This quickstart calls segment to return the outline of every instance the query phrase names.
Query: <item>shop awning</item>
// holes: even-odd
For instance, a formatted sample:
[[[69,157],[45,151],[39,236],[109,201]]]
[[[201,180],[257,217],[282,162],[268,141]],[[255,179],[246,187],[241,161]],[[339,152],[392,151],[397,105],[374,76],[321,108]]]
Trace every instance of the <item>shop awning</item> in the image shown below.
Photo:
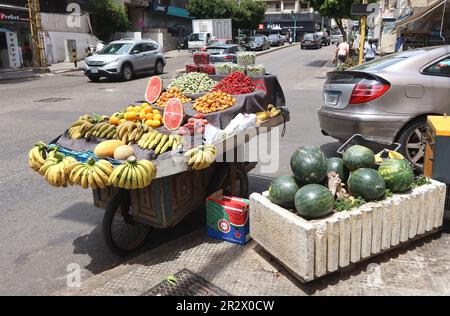
[[[443,5],[446,1],[450,1],[450,0],[437,0],[425,7],[415,9],[413,14],[403,19],[399,20],[395,23],[395,26],[392,32],[402,29],[415,22],[421,19],[435,10]]]
[[[21,11],[28,12],[28,8],[12,5],[6,4],[1,4],[0,2],[0,9],[5,9],[10,10]]]

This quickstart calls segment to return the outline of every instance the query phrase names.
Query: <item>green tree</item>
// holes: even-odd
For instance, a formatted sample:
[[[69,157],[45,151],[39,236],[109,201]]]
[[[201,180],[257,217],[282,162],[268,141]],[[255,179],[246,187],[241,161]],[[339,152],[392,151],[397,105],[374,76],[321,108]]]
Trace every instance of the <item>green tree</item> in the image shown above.
[[[124,6],[120,5],[113,0],[89,0],[91,8],[90,14],[92,21],[92,25],[94,33],[101,39],[109,41],[116,32],[126,32],[130,25],[126,9]]]
[[[323,16],[335,19],[337,26],[340,30],[343,36],[344,40],[347,40],[347,35],[344,29],[342,19],[350,18],[351,14],[351,7],[353,3],[361,3],[361,1],[349,0],[308,0],[309,4]]]

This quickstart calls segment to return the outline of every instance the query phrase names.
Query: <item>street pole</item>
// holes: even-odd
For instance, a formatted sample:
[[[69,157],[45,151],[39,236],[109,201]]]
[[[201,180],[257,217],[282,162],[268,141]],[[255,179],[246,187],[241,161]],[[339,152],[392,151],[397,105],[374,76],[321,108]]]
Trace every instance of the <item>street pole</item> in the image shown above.
[[[365,15],[361,17],[360,28],[360,34],[359,53],[359,59],[358,64],[362,64],[364,60],[364,52],[365,44],[366,28],[367,16]],[[363,0],[363,4],[367,4],[368,2],[367,0]]]

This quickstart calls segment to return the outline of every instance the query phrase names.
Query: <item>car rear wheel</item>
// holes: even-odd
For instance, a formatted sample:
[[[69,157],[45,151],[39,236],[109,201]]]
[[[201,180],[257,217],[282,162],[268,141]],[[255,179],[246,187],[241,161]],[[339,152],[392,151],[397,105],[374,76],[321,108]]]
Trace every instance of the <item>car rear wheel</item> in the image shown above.
[[[163,73],[164,69],[164,64],[162,60],[158,60],[156,63],[155,68],[156,74],[159,75]]]
[[[133,75],[133,71],[132,67],[128,64],[124,64],[126,65],[123,65],[121,73],[122,74],[122,78],[126,81],[128,81],[132,79]]]
[[[398,138],[398,142],[402,145],[401,149],[401,153],[409,160],[418,171],[422,171],[425,157],[425,143],[427,126],[425,120],[421,119],[414,122],[407,126]]]

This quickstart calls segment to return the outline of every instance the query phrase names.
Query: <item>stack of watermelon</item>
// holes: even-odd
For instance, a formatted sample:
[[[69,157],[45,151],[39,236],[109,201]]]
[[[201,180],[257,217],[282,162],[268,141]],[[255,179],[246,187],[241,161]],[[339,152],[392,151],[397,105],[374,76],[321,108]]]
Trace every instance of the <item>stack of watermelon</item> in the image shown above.
[[[414,178],[413,170],[407,161],[399,159],[390,159],[383,162],[378,171],[374,169],[375,163],[375,154],[368,148],[356,145],[351,147],[344,153],[343,158],[333,158],[327,159],[325,155],[318,147],[310,146],[304,146],[297,149],[291,157],[290,163],[293,176],[282,176],[273,180],[269,188],[269,197],[272,202],[285,208],[295,210],[299,216],[309,220],[319,218],[330,214],[334,211],[335,198],[325,184],[328,173],[334,172],[339,176],[343,183],[347,183],[346,187],[350,195],[356,198],[360,197],[366,201],[373,201],[383,198],[387,188],[394,193],[402,193],[411,189]]]

